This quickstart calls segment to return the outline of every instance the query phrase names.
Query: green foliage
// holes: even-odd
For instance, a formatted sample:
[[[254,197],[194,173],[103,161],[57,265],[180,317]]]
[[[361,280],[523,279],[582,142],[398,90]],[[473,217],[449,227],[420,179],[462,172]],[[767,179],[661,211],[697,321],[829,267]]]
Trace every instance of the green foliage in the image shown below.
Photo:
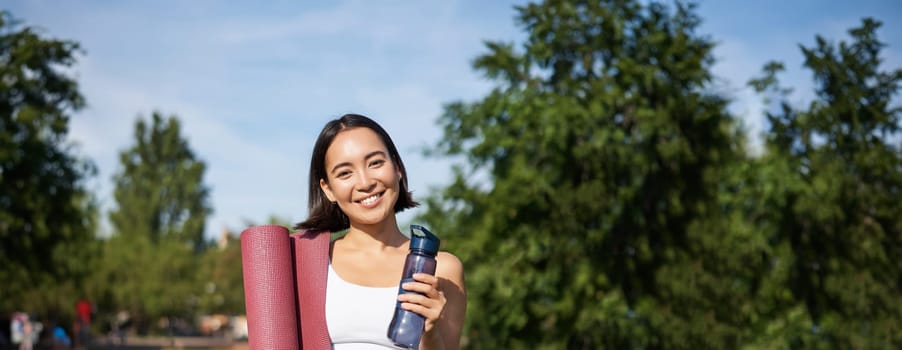
[[[93,236],[96,220],[96,205],[82,182],[94,173],[93,164],[78,157],[72,144],[67,140],[69,115],[85,105],[76,82],[65,71],[74,64],[79,48],[75,42],[47,38],[33,27],[24,27],[7,12],[0,12],[0,267],[0,312],[6,313],[13,310],[25,310],[46,315],[70,315],[72,306],[81,291],[93,250]]]
[[[521,49],[508,43],[487,42],[488,53],[476,59],[473,66],[497,84],[481,101],[448,103],[440,120],[445,137],[429,152],[467,161],[455,168],[455,179],[440,195],[429,198],[424,219],[446,238],[447,249],[459,255],[467,268],[469,309],[464,342],[470,348],[592,349],[597,348],[899,348],[902,312],[900,276],[902,159],[900,155],[899,107],[893,105],[902,71],[880,72],[880,44],[875,33],[880,24],[869,19],[850,32],[854,42],[835,45],[818,36],[816,47],[801,47],[817,85],[817,98],[806,110],[794,108],[785,102],[792,90],[779,85],[780,62],[766,64],[763,77],[750,82],[771,106],[766,152],[759,158],[746,157],[740,130],[725,108],[726,100],[709,90],[712,41],[694,33],[699,21],[690,5],[616,1],[548,1],[519,8],[518,20],[529,36]]]
[[[892,100],[898,93],[902,70],[880,71],[880,50],[884,45],[877,40],[876,31],[881,23],[866,18],[860,27],[850,30],[852,42],[841,42],[836,45],[819,36],[814,47],[801,47],[806,66],[815,77],[817,98],[805,109],[795,108],[782,99],[779,108],[766,114],[772,126],[767,141],[772,163],[783,165],[783,189],[770,211],[777,231],[776,240],[792,248],[793,259],[788,282],[799,305],[804,306],[811,320],[810,329],[797,329],[796,342],[805,347],[859,348],[902,348],[902,294],[902,266],[899,259],[902,254],[902,201],[902,146],[900,142],[900,107],[892,105]],[[765,77],[752,82],[762,92],[782,91],[775,77],[780,70],[778,63],[765,68]]]
[[[465,340],[472,348],[729,348],[739,344],[752,317],[759,278],[768,267],[762,257],[769,247],[730,205],[731,197],[719,198],[731,185],[731,175],[740,183],[743,140],[724,98],[709,92],[712,41],[694,33],[699,22],[691,6],[625,1],[578,2],[548,1],[519,8],[518,21],[529,33],[521,52],[510,44],[488,42],[489,53],[476,59],[474,66],[498,84],[481,102],[448,104],[440,121],[446,137],[431,151],[450,156],[464,156],[469,165],[456,168],[456,180],[437,198],[430,198],[424,218],[447,237],[448,247],[466,262],[470,306]]]
[[[216,247],[206,250],[201,261],[200,270],[198,274],[201,290],[198,307],[199,312],[209,314],[217,313],[233,315],[245,314],[245,307],[242,268],[241,244],[239,238],[225,232]]]
[[[195,250],[200,251],[204,244],[203,234],[206,217],[211,211],[207,204],[208,190],[202,182],[206,167],[204,163],[197,159],[182,136],[179,122],[174,116],[164,120],[160,114],[154,112],[150,127],[140,118],[135,125],[135,146],[120,154],[121,171],[114,178],[116,186],[114,196],[118,207],[109,216],[116,235],[148,237],[153,244],[165,239],[170,239],[188,243]]]
[[[197,305],[197,295],[202,291],[197,284],[200,259],[206,246],[203,237],[205,219],[211,211],[208,205],[208,190],[203,183],[205,164],[196,157],[181,134],[180,125],[176,117],[164,118],[154,112],[149,124],[139,117],[135,125],[135,145],[120,153],[121,168],[113,178],[116,184],[114,195],[118,206],[109,214],[114,235],[105,243],[103,271],[96,278],[117,282],[103,292],[102,300],[108,304],[129,310],[138,321],[139,328],[147,329],[152,321],[164,316],[188,316]]]

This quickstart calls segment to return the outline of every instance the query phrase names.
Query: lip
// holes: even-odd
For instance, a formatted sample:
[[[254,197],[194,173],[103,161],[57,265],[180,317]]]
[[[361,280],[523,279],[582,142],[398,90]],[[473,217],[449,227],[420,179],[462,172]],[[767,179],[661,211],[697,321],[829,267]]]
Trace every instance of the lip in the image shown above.
[[[354,201],[357,204],[365,208],[372,208],[378,206],[384,198],[385,192],[383,191],[379,192],[368,195],[365,197],[361,199]],[[363,201],[365,199],[374,196],[374,195],[378,196],[375,201],[369,204],[364,204]]]

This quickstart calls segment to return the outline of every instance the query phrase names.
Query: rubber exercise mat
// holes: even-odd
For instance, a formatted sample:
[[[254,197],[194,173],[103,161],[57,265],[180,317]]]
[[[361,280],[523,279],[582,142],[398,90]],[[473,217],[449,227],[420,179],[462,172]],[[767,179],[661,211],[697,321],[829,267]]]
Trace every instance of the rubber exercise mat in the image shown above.
[[[295,233],[290,236],[292,250],[295,261],[295,277],[300,325],[302,349],[331,349],[331,339],[326,325],[325,310],[327,275],[329,259],[329,234],[307,231],[300,233]]]
[[[248,342],[250,350],[300,350],[296,296],[292,253],[288,230],[284,227],[276,225],[262,225],[248,228],[242,232],[240,238],[241,244],[243,276],[248,327]]]

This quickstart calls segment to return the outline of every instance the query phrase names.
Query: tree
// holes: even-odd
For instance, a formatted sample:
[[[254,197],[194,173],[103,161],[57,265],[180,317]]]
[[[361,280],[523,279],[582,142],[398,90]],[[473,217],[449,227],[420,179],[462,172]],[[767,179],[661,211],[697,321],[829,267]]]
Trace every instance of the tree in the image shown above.
[[[208,314],[218,313],[232,315],[240,315],[245,313],[245,302],[243,282],[241,245],[240,238],[225,230],[212,249],[207,249],[203,256],[198,276],[199,285],[202,292],[199,299],[199,311]]]
[[[885,45],[878,40],[876,32],[881,23],[872,19],[864,19],[861,26],[850,30],[852,43],[842,41],[837,45],[817,35],[814,47],[801,46],[806,68],[813,72],[817,97],[805,108],[795,108],[785,100],[791,90],[780,87],[776,77],[783,67],[776,61],[765,66],[764,76],[750,84],[776,102],[778,107],[766,114],[771,126],[767,136],[768,152],[773,164],[781,164],[783,176],[772,182],[780,191],[773,202],[772,221],[776,227],[775,242],[790,247],[793,254],[786,283],[793,292],[798,305],[789,305],[790,310],[806,310],[798,328],[785,336],[788,343],[806,347],[853,348],[902,348],[902,332],[898,321],[902,318],[902,265],[898,258],[902,253],[902,172],[902,149],[900,129],[901,108],[893,103],[902,80],[902,70],[881,71],[880,49]]]
[[[204,245],[203,233],[206,218],[211,212],[207,202],[208,190],[202,181],[206,167],[204,163],[196,158],[187,141],[182,138],[180,124],[176,117],[171,117],[164,121],[160,113],[153,113],[150,128],[142,119],[137,121],[135,129],[136,145],[120,154],[120,163],[123,168],[114,178],[116,186],[114,196],[118,207],[109,215],[115,233],[127,236],[144,236],[155,244],[164,239],[171,239],[187,243],[191,248],[200,251]]]
[[[205,221],[211,210],[208,204],[208,188],[202,183],[206,165],[196,157],[181,133],[180,123],[175,116],[165,119],[158,113],[153,113],[150,124],[139,118],[135,125],[135,145],[120,153],[121,168],[114,177],[115,184],[114,197],[118,206],[110,213],[113,234],[106,246],[107,269],[103,277],[117,282],[108,293],[116,304],[131,311],[139,322],[151,321],[163,316],[183,316],[190,312],[196,302],[196,275],[199,259],[205,246],[203,235]]]
[[[455,169],[455,180],[439,196],[428,199],[424,219],[446,237],[447,248],[459,255],[467,267],[469,311],[464,341],[472,348],[732,348],[741,344],[757,312],[753,307],[767,270],[768,243],[753,231],[731,199],[740,195],[736,185],[745,180],[742,134],[726,109],[727,99],[710,90],[713,41],[696,33],[699,22],[692,5],[631,1],[546,1],[517,8],[519,22],[529,36],[520,51],[511,44],[487,42],[489,52],[475,60],[474,66],[498,85],[480,102],[447,104],[439,122],[445,135],[431,152],[468,161]]]
[[[96,219],[96,208],[92,196],[85,188],[84,180],[95,173],[90,161],[79,157],[74,146],[67,138],[70,115],[84,106],[84,100],[78,90],[77,82],[68,75],[67,69],[75,64],[79,46],[74,42],[44,37],[36,28],[22,26],[9,12],[0,12],[0,267],[0,312],[21,308],[39,313],[70,314],[77,294],[82,293],[82,280],[87,276]]]

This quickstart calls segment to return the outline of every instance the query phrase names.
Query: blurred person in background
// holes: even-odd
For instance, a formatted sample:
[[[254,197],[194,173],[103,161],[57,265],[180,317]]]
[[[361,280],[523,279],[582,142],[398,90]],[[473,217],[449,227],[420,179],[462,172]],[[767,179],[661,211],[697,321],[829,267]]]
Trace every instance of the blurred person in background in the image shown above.
[[[16,322],[19,344],[19,350],[32,350],[35,339],[37,333],[32,323],[28,314],[26,313],[18,313],[15,318],[17,322]]]
[[[75,306],[76,310],[76,321],[74,326],[75,342],[75,346],[86,346],[90,344],[91,330],[90,331],[91,321],[91,317],[93,310],[91,303],[85,299],[81,299],[77,301]]]

